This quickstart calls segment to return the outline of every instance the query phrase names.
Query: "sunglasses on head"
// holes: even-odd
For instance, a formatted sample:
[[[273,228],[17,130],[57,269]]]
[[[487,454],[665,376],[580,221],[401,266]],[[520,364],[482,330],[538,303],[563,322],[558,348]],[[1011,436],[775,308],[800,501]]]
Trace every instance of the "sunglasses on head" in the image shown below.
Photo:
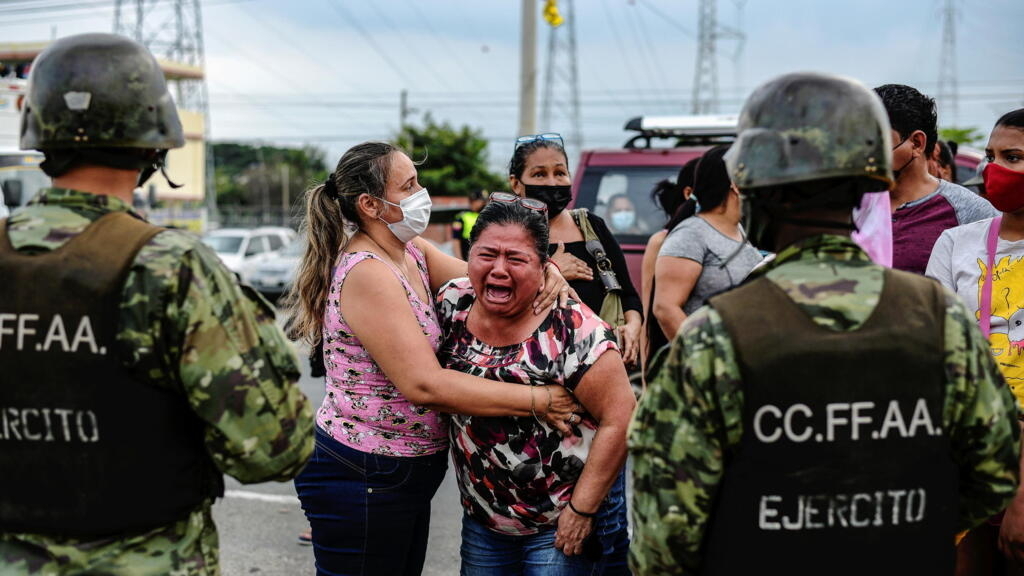
[[[489,197],[489,202],[497,202],[514,204],[518,203],[525,208],[545,213],[547,212],[547,204],[537,199],[523,197],[513,194],[501,192],[494,192]]]
[[[545,133],[530,135],[519,136],[516,141],[515,148],[517,149],[521,146],[539,141],[546,141],[557,142],[560,147],[564,148],[564,141],[559,133],[549,132],[551,133]]]

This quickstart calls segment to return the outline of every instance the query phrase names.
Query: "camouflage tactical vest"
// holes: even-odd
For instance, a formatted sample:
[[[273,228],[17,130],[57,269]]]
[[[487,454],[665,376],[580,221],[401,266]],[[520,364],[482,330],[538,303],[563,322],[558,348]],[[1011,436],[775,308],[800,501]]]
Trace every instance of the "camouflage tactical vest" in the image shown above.
[[[931,280],[896,271],[887,271],[879,303],[859,330],[836,331],[818,325],[776,285],[765,277],[710,300],[735,346],[744,392],[743,437],[737,449],[725,455],[724,478],[710,520],[703,574],[872,575],[953,573],[953,537],[958,507],[957,470],[951,457],[948,431],[942,429],[945,377],[943,351],[945,304],[939,285]]]
[[[29,255],[14,251],[6,234],[6,221],[0,220],[0,468],[0,532],[18,532],[92,538],[146,531],[183,518],[207,497],[223,492],[222,481],[205,451],[202,422],[190,409],[184,394],[154,387],[132,376],[119,361],[117,336],[120,301],[127,273],[139,249],[161,229],[138,220],[123,212],[103,216],[55,251]]]

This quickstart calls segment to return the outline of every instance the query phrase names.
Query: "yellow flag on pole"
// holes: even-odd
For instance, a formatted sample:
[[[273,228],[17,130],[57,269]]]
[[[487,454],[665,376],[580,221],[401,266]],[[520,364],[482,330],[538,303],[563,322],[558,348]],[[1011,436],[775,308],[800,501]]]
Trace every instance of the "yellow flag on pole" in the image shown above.
[[[557,4],[557,0],[546,0],[543,12],[543,16],[546,22],[553,27],[558,27],[564,23],[564,19],[559,12]]]

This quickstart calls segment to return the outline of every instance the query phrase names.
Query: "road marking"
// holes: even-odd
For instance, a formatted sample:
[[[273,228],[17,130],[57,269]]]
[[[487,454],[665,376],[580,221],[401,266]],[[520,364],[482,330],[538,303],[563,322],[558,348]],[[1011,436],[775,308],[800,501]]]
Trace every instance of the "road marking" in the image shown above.
[[[297,496],[269,494],[249,491],[237,490],[226,490],[224,496],[227,498],[236,498],[261,501],[282,504],[291,504],[298,505],[299,501]]]

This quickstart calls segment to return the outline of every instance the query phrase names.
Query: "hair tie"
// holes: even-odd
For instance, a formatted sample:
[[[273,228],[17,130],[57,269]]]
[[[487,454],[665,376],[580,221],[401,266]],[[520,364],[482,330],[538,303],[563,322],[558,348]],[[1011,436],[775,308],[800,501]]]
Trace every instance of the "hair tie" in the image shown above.
[[[339,198],[338,192],[332,177],[334,174],[329,174],[323,184],[323,192],[330,198],[334,200],[338,200]]]
[[[701,205],[698,198],[697,198],[695,194],[690,196],[692,197],[691,198],[694,202],[695,209],[694,214],[699,213],[701,210]]]

